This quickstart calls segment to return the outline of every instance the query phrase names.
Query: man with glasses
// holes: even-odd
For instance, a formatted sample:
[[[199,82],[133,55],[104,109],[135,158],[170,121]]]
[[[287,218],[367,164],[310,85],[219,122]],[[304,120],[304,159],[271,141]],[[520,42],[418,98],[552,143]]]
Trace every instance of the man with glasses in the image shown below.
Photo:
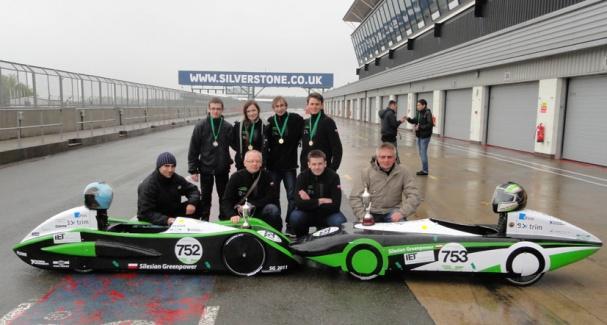
[[[421,200],[414,178],[406,167],[396,164],[396,147],[390,143],[383,143],[376,150],[376,155],[372,159],[369,166],[363,169],[359,179],[355,181],[350,197],[350,203],[356,217],[361,221],[365,214],[365,206],[363,205],[362,196],[366,188],[371,196],[371,208],[370,212],[376,222],[393,222],[406,221],[409,216],[413,215],[420,204]]]

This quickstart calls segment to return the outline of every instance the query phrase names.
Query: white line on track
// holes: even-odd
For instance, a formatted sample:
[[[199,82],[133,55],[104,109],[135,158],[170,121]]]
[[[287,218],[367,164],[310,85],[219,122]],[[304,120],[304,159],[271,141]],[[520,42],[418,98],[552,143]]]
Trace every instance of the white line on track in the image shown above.
[[[20,303],[17,307],[10,311],[6,314],[0,319],[0,325],[4,325],[9,324],[14,320],[20,316],[27,310],[32,307],[35,303],[33,302],[29,302],[25,303]]]
[[[220,308],[220,306],[205,306],[203,313],[200,320],[198,324],[201,325],[214,325]]]

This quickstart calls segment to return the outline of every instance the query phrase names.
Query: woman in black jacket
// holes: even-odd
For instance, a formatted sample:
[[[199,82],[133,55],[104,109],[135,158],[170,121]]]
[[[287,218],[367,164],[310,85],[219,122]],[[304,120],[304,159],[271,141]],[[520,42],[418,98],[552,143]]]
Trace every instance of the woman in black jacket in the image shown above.
[[[235,122],[233,129],[232,143],[231,144],[232,149],[236,151],[234,160],[238,171],[244,168],[243,160],[247,151],[254,150],[264,152],[265,143],[263,122],[260,118],[260,108],[257,102],[253,100],[248,100],[243,107],[244,120]]]

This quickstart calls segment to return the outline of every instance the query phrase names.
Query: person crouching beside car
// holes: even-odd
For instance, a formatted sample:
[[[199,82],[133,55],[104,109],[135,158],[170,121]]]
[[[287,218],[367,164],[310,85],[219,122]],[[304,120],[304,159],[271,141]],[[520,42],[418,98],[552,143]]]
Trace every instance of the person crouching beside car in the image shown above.
[[[383,143],[376,150],[376,155],[372,159],[369,166],[362,170],[360,178],[354,184],[350,197],[350,203],[356,217],[360,220],[362,220],[366,212],[367,207],[363,206],[362,195],[366,187],[371,197],[371,207],[370,212],[376,222],[391,222],[406,221],[409,216],[414,214],[421,201],[417,187],[414,178],[407,168],[396,163],[396,147],[390,143]]]
[[[250,216],[263,220],[279,232],[282,228],[282,220],[280,216],[278,186],[267,171],[261,169],[262,165],[262,153],[256,150],[251,150],[246,152],[244,159],[244,169],[238,171],[231,176],[227,184],[226,189],[222,197],[220,206],[222,211],[222,215],[230,218],[233,223],[239,223],[242,212],[242,206],[247,202],[252,208]]]
[[[176,164],[176,159],[174,155],[168,152],[164,152],[159,155],[156,162],[156,170],[149,175],[144,180],[138,187],[138,209],[137,216],[140,221],[146,221],[158,225],[171,225],[177,216],[183,216],[200,219],[197,207],[200,201],[200,193],[197,187],[175,172]],[[186,197],[187,201],[182,203],[182,196]]]
[[[290,217],[290,221],[294,232],[297,237],[301,237],[307,235],[310,227],[314,226],[318,229],[330,226],[338,226],[346,222],[346,218],[340,210],[341,200],[341,192],[340,179],[338,174],[327,166],[326,155],[320,150],[315,149],[308,153],[307,165],[308,169],[304,170],[297,178],[296,187],[295,208]]]

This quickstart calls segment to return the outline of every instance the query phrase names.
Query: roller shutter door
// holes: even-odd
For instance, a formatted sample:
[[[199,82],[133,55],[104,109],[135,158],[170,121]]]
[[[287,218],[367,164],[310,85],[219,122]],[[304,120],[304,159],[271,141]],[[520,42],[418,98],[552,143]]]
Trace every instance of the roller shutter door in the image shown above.
[[[426,100],[428,105],[426,106],[432,110],[433,108],[433,92],[425,92],[423,93],[418,93],[417,96],[417,100],[424,99]]]
[[[407,103],[408,95],[406,94],[399,94],[397,97],[397,108],[398,106],[397,113],[397,119],[399,119],[407,114],[407,110],[408,108]],[[405,122],[400,125],[401,128],[405,128],[407,124],[407,122]]]
[[[460,89],[458,90],[450,90],[446,92],[445,121],[445,136],[448,137],[464,140],[469,140],[470,136],[470,127],[471,113],[472,89]]]
[[[488,127],[487,132],[487,143],[491,145],[529,152],[534,152],[535,131],[535,125],[537,114],[536,108],[538,99],[538,82],[495,86],[492,86],[490,90]]]
[[[366,121],[371,122],[373,122],[373,116],[377,114],[375,107],[376,105],[376,98],[374,97],[372,97],[369,102],[370,104],[369,108],[367,112],[367,117]]]
[[[565,114],[565,126],[563,144],[563,158],[605,166],[607,166],[607,122],[607,75],[582,78],[573,78],[569,82],[566,113]]]

